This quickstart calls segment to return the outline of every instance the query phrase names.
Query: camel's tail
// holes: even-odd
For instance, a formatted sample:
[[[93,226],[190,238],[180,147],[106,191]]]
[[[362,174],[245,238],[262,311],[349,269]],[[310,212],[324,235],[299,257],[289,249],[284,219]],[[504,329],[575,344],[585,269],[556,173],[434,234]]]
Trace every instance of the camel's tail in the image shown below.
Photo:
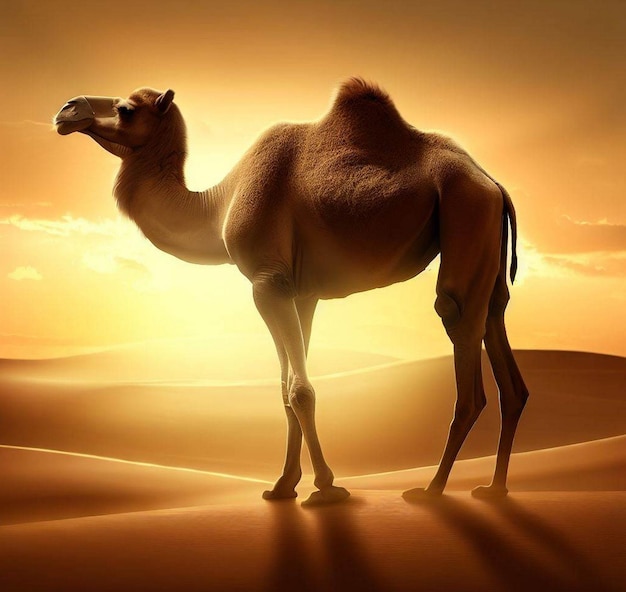
[[[517,254],[516,250],[517,238],[517,228],[516,215],[512,200],[508,192],[503,186],[496,182],[502,194],[504,202],[504,207],[503,212],[504,222],[502,238],[502,261],[501,266],[504,271],[506,269],[508,238],[508,226],[510,223],[511,231],[511,250],[510,279],[513,284],[517,271]]]

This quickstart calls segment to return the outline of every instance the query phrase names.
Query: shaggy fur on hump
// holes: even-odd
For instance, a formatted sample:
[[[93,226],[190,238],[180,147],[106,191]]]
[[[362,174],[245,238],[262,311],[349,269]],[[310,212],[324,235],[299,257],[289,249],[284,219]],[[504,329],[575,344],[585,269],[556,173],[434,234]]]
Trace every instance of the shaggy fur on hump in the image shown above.
[[[398,111],[388,93],[375,84],[366,81],[358,77],[352,77],[341,84],[330,109],[329,115],[334,116],[346,117],[353,122],[360,121],[372,134],[380,139],[381,134],[388,135],[384,130],[373,131],[372,126],[377,121],[387,127],[387,131],[404,129],[414,129],[402,117]]]
[[[375,84],[370,83],[359,77],[351,77],[340,85],[335,100],[335,104],[345,104],[359,100],[365,100],[379,103],[384,106],[395,108],[393,102],[387,93]]]

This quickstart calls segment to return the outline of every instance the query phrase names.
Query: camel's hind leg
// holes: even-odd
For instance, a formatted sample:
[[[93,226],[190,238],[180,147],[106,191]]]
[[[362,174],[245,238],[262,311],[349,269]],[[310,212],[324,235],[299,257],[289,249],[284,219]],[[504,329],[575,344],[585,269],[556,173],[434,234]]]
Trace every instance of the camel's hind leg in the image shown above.
[[[454,352],[457,394],[457,399],[453,419],[449,429],[447,442],[437,471],[429,486],[425,489],[419,488],[405,492],[404,498],[420,497],[424,495],[437,496],[442,493],[446,485],[450,472],[462,445],[485,405],[486,401],[482,380],[480,361],[481,343],[479,338],[454,344]]]
[[[494,477],[491,485],[478,487],[473,490],[473,495],[479,497],[500,497],[507,494],[506,481],[510,456],[517,425],[528,397],[528,391],[515,360],[507,337],[504,320],[504,314],[509,298],[509,293],[506,281],[506,258],[503,259],[501,271],[496,282],[489,309],[485,339],[485,344],[499,391],[501,415],[501,431]]]
[[[435,307],[453,344],[457,391],[457,401],[445,448],[437,472],[427,489],[416,489],[405,492],[404,497],[409,499],[426,495],[440,495],[444,490],[451,468],[464,441],[486,403],[481,370],[481,348],[484,335],[489,304],[499,267],[502,212],[502,198],[497,188],[481,186],[477,189],[471,188],[464,194],[449,194],[440,201],[440,230],[441,262],[437,286],[437,297]]]

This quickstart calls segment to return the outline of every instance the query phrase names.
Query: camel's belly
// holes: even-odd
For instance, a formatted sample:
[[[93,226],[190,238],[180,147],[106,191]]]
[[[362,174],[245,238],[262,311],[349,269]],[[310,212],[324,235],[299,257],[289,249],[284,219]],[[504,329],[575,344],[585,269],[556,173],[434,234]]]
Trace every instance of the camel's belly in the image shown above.
[[[314,294],[320,298],[337,298],[403,281],[420,273],[438,253],[438,224],[436,212],[436,198],[400,208],[380,211],[379,215],[364,219],[354,216],[320,225],[314,233],[304,231],[297,234],[302,238],[296,249],[294,271],[298,292],[304,294]]]
[[[309,296],[313,295],[320,299],[326,299],[343,298],[351,294],[383,287],[407,280],[422,272],[438,253],[438,245],[433,243],[430,249],[419,258],[404,262],[393,268],[386,268],[383,264],[376,268],[369,266],[357,267],[353,265],[347,266],[322,264],[312,266],[306,276],[298,282],[298,294],[302,296]]]

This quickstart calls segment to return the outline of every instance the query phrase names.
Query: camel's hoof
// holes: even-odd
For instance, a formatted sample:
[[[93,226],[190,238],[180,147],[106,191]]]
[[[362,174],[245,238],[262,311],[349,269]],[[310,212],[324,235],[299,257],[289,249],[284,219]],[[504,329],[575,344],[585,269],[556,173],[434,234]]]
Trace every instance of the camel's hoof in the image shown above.
[[[346,500],[350,495],[349,491],[342,487],[331,486],[314,492],[301,504],[304,507],[309,507],[327,505],[337,503]]]
[[[425,488],[416,488],[403,492],[402,497],[408,502],[423,502],[441,499],[442,491]]]
[[[264,491],[262,495],[263,499],[270,501],[274,501],[292,499],[296,498],[298,494],[294,489],[283,489],[275,488],[272,490],[268,490]]]
[[[501,499],[507,496],[508,492],[507,488],[503,486],[497,486],[492,485],[488,486],[479,486],[473,489],[471,493],[473,497],[481,499]]]

